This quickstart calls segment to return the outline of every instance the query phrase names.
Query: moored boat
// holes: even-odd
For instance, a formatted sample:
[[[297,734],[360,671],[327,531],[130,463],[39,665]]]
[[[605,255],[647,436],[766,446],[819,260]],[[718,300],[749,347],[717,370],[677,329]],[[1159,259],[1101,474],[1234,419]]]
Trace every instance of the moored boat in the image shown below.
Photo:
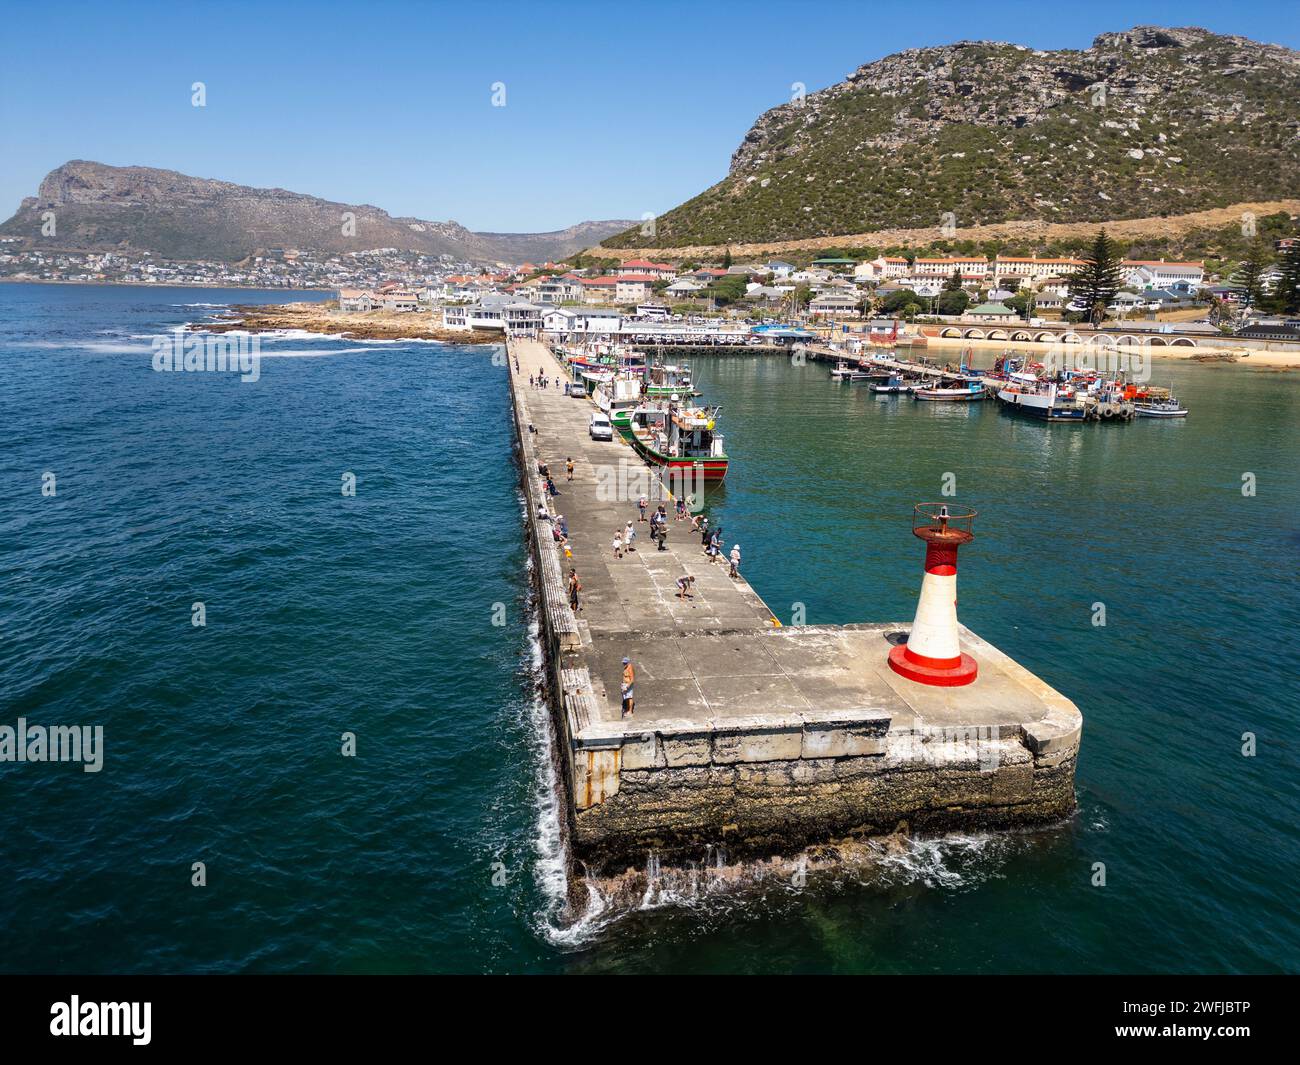
[[[1146,401],[1140,401],[1135,404],[1135,412],[1138,417],[1161,418],[1179,418],[1186,417],[1189,413],[1175,397],[1171,395],[1163,399],[1153,399]]]
[[[883,383],[874,383],[869,386],[871,391],[876,394],[887,395],[910,394],[918,387],[915,383],[907,381],[896,375],[892,375]]]
[[[699,479],[705,482],[720,482],[725,477],[729,463],[723,444],[723,435],[716,430],[716,418],[719,408],[683,406],[671,401],[643,404],[630,411],[621,412],[611,420],[616,431],[648,463],[662,468],[671,475]]]
[[[970,381],[959,387],[918,387],[911,392],[915,399],[926,401],[943,401],[966,402],[976,401],[986,399],[987,393],[981,381]]]
[[[692,397],[700,395],[699,391],[693,387],[689,365],[655,364],[649,367],[643,390],[644,395],[654,398],[668,398],[674,395]]]

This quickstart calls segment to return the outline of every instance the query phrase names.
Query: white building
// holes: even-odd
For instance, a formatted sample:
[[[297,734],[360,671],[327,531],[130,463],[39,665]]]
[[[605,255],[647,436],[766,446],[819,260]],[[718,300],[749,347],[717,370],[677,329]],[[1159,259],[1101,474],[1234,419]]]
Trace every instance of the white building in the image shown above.
[[[854,275],[856,279],[870,281],[882,281],[905,276],[910,272],[910,264],[906,258],[881,256],[872,260],[858,263],[854,269]]]
[[[623,319],[617,312],[560,308],[553,308],[545,311],[542,317],[542,327],[544,331],[558,335],[597,334],[617,333],[620,329]]]
[[[654,283],[657,279],[653,274],[621,274],[616,278],[615,295],[615,301],[620,304],[636,304],[646,300],[652,295]]]
[[[551,309],[541,305],[518,300],[506,295],[493,293],[487,296],[477,303],[460,306],[448,306],[443,309],[443,320],[445,328],[461,330],[495,330],[506,331],[512,334],[533,335],[541,331],[543,324],[543,315]]]
[[[345,288],[339,290],[339,306],[341,311],[350,312],[372,311],[376,306],[374,294],[366,290]]]
[[[989,263],[986,257],[967,257],[923,258],[917,257],[911,271],[912,277],[951,277],[955,270],[959,270],[964,280],[978,281],[986,279],[989,274]]]
[[[1204,265],[1200,262],[1168,262],[1164,260],[1151,261],[1147,260],[1125,260],[1122,264],[1126,285],[1133,287],[1165,288],[1177,282],[1183,282],[1194,288],[1199,288],[1204,280]]]
[[[993,262],[993,278],[997,283],[1009,285],[1014,281],[1019,280],[1018,288],[1026,288],[1043,279],[1072,273],[1084,264],[1082,260],[1067,258],[1027,258],[998,256]]]
[[[854,293],[838,291],[826,291],[813,298],[809,305],[809,313],[815,316],[834,317],[855,316],[859,314],[859,297]]]
[[[689,279],[682,279],[672,283],[666,288],[665,293],[669,298],[678,300],[694,298],[707,287],[703,284]]]

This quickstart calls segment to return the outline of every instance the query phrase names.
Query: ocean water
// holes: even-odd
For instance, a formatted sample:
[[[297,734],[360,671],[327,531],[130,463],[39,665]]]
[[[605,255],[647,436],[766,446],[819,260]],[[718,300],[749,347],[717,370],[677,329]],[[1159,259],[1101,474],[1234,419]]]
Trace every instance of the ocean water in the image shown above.
[[[1300,966],[1300,926],[1291,897],[1300,867],[1297,725],[1300,379],[1238,368],[1155,363],[1193,410],[1186,422],[1087,427],[1022,423],[989,405],[955,408],[880,398],[779,358],[699,358],[696,378],[722,413],[734,467],[708,505],[744,553],[747,577],[782,618],[801,606],[809,623],[911,619],[921,550],[908,532],[910,503],[939,496],[946,473],[981,515],[962,562],[961,619],[1077,702],[1086,717],[1076,819],[1036,833],[925,839],[844,870],[724,891],[703,867],[627,906],[597,899],[577,926],[563,923],[558,825],[549,778],[549,725],[534,696],[537,662],[504,377],[489,349],[295,336],[263,338],[260,380],[242,384],[234,373],[154,373],[150,338],[232,302],[283,301],[284,293],[0,284],[0,724],[102,725],[104,767],[0,763],[0,970],[14,972],[648,972],[974,972],[1293,971]],[[194,862],[206,865],[206,886],[192,886]]]

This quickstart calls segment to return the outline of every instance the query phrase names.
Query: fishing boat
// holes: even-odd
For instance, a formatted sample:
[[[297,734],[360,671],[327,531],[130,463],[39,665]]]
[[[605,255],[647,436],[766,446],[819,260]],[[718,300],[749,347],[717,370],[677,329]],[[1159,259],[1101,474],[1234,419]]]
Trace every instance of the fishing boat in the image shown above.
[[[1163,418],[1179,418],[1186,417],[1189,413],[1173,395],[1169,395],[1167,398],[1138,401],[1135,405],[1135,412],[1138,417]]]
[[[691,371],[688,365],[655,364],[649,367],[644,387],[644,396],[655,398],[667,398],[675,395],[692,397],[700,395],[699,391],[693,388]]]
[[[639,376],[625,373],[619,375],[609,374],[594,387],[592,397],[598,408],[606,414],[617,429],[620,414],[625,416],[641,402],[641,380]]]
[[[996,397],[1003,405],[1017,413],[1047,421],[1084,421],[1085,408],[1072,390],[1060,389],[1055,382],[1042,383],[1032,379],[1028,380],[1013,380],[997,390]],[[1030,375],[1013,375],[1013,378],[1026,377]]]
[[[1101,378],[1086,380],[1045,380],[1023,372],[1011,374],[1008,382],[998,388],[995,394],[1004,409],[1040,420],[1051,422],[1119,421],[1131,420],[1135,412],[1134,402],[1126,397],[1121,386]]]
[[[614,428],[637,453],[650,464],[662,468],[670,474],[696,478],[708,482],[721,482],[726,475],[729,461],[724,449],[723,435],[716,430],[716,417],[720,408],[686,406],[671,400],[642,404],[611,419]]]
[[[843,382],[868,381],[884,381],[889,375],[888,371],[877,367],[869,367],[863,360],[853,364],[840,361],[831,372],[831,379]]]
[[[886,381],[879,383],[874,383],[869,386],[871,391],[876,394],[887,395],[909,394],[913,392],[917,386],[915,383],[906,381],[897,375],[891,375]]]
[[[941,386],[937,387],[918,387],[912,390],[913,397],[918,400],[929,401],[944,401],[967,402],[983,400],[988,395],[981,380],[971,380],[958,387]]]

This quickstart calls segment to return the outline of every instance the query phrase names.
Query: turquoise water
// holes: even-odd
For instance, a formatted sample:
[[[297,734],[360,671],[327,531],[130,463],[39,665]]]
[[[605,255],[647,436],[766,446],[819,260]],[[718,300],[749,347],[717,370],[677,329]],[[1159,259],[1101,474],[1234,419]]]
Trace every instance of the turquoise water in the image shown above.
[[[1300,864],[1296,722],[1299,381],[1286,375],[1157,362],[1193,410],[1187,422],[1080,427],[1019,422],[990,405],[957,408],[880,398],[781,359],[700,358],[696,375],[710,401],[721,402],[733,472],[710,504],[744,554],[747,577],[783,619],[800,603],[809,622],[911,619],[921,554],[906,528],[912,501],[938,497],[945,472],[981,514],[962,565],[961,619],[1075,700],[1086,715],[1076,820],[1036,834],[927,840],[864,869],[736,894],[710,893],[559,926],[556,824],[547,789],[546,722],[533,697],[535,659],[504,376],[486,349],[289,336],[264,340],[260,379],[152,372],[150,338],[227,302],[282,301],[283,293],[0,284],[0,722],[103,725],[105,768],[0,763],[0,910],[6,927],[2,971],[830,971],[899,972],[1296,970],[1300,928],[1291,899]],[[192,862],[206,862],[207,887],[191,887]],[[1257,734],[1257,757],[1241,757],[1242,733]],[[340,755],[342,733],[356,733],[357,757]],[[57,496],[41,496],[44,472],[57,474]],[[1242,473],[1256,474],[1258,494],[1242,497]],[[1106,887],[1091,886],[1095,862],[1106,863]],[[340,493],[343,474],[356,474],[356,497]],[[190,624],[199,600],[208,624]]]

